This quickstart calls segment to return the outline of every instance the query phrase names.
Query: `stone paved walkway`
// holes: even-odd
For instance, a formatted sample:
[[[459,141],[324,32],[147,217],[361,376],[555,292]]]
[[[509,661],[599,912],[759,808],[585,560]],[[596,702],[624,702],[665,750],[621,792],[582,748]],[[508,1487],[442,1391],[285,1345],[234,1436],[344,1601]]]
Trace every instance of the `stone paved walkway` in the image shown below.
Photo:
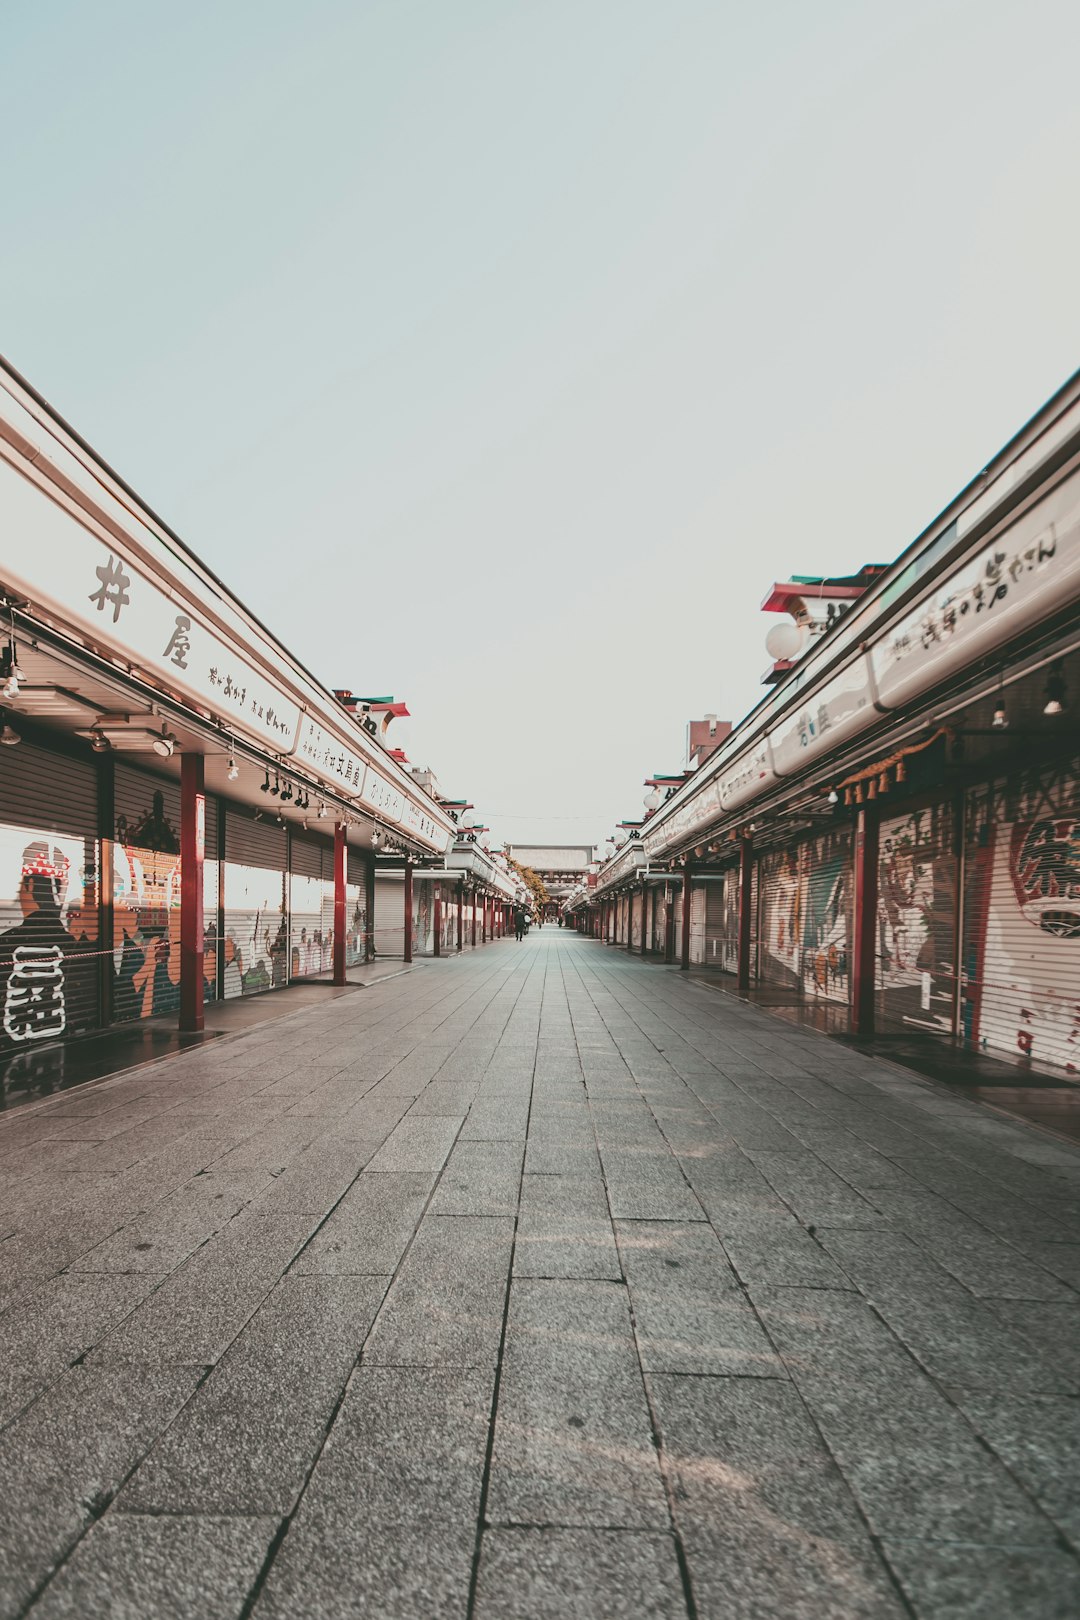
[[[79,1620],[328,1620],[345,1616],[557,1620],[620,1617],[1076,1617],[1080,1604],[1080,1151],[624,953],[548,928],[393,980],[0,1119],[0,1615]]]

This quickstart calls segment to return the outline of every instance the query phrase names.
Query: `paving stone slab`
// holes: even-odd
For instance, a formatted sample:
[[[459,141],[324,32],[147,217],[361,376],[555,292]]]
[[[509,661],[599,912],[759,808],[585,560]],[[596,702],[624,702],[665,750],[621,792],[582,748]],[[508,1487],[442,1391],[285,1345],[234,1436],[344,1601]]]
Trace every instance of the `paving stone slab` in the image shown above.
[[[291,1274],[282,1279],[218,1364],[175,1424],[151,1452],[118,1500],[118,1507],[137,1512],[221,1513],[285,1515],[290,1512],[317,1454],[329,1422],[383,1298],[388,1280],[365,1277],[327,1278]]]
[[[512,1289],[487,1512],[492,1523],[573,1525],[666,1530],[668,1519],[657,1455],[651,1439],[651,1421],[632,1334],[625,1288],[607,1283],[515,1280]]]
[[[851,1289],[855,1286],[816,1239],[787,1214],[745,1221],[729,1219],[721,1223],[710,1210],[710,1221],[717,1232],[736,1271],[748,1288],[789,1286],[799,1288]]]
[[[202,1368],[217,1361],[285,1271],[311,1233],[316,1218],[303,1215],[264,1215],[244,1212],[206,1244],[184,1266],[165,1280],[125,1321],[103,1338],[91,1355],[92,1361],[195,1365]]]
[[[390,1289],[364,1353],[366,1364],[405,1366],[491,1366],[497,1357],[502,1328],[506,1284],[510,1268],[514,1225],[510,1218],[448,1217],[427,1215]]]
[[[353,1374],[299,1510],[299,1523],[354,1532],[370,1527],[391,1535],[402,1525],[458,1525],[475,1528],[479,1508],[495,1382],[495,1369],[359,1366]]]
[[[484,1536],[474,1614],[477,1620],[686,1620],[687,1610],[674,1543],[670,1536],[615,1531],[549,1528],[537,1529],[489,1529]]]
[[[998,1393],[991,1395],[959,1395],[961,1409],[982,1437],[1076,1548],[1080,1549],[1080,1403],[1075,1398]]]
[[[124,1224],[123,1228],[81,1256],[73,1265],[78,1271],[120,1273],[138,1271],[169,1273],[232,1219],[268,1181],[265,1174],[239,1172],[243,1183],[238,1186],[235,1178],[209,1172],[194,1179],[159,1203],[146,1215]]]
[[[38,1620],[135,1620],[236,1620],[265,1560],[277,1528],[276,1519],[202,1516],[141,1516],[111,1513],[94,1525],[31,1611]]]
[[[657,1133],[657,1148],[612,1147],[600,1144],[601,1162],[612,1214],[615,1219],[670,1220],[685,1222],[704,1221],[706,1217],[701,1204],[687,1181],[680,1164]]]
[[[432,1213],[438,1215],[513,1215],[517,1213],[522,1166],[522,1144],[465,1140],[457,1143],[448,1158],[431,1204]]]
[[[920,1389],[905,1383],[891,1391],[880,1384],[855,1384],[839,1380],[803,1385],[804,1398],[873,1530],[879,1535],[916,1539],[969,1541],[990,1544],[1044,1544],[1054,1540],[1055,1529],[1003,1466],[978,1440],[959,1411],[927,1379]]]
[[[29,1400],[130,1314],[154,1287],[157,1279],[149,1274],[102,1276],[70,1273],[57,1276],[31,1290],[0,1319],[0,1426],[6,1425]]]
[[[0,1613],[5,1619],[20,1613],[35,1589],[75,1545],[159,1434],[167,1427],[199,1383],[202,1369],[128,1366],[107,1368],[73,1367],[0,1437],[0,1477],[4,1482],[5,1504],[0,1520]]]
[[[426,1116],[410,1113],[399,1122],[367,1167],[367,1174],[438,1172],[445,1163],[463,1122],[463,1117]]]
[[[414,1236],[436,1180],[431,1173],[371,1173],[366,1169],[350,1186],[344,1197],[315,1233],[296,1265],[298,1272],[328,1275],[393,1275]]]
[[[476,1527],[457,1525],[400,1526],[393,1535],[361,1529],[349,1533],[300,1522],[290,1527],[252,1611],[252,1620],[354,1620],[360,1616],[392,1620],[466,1620]]]
[[[622,1274],[603,1182],[596,1176],[584,1178],[526,1175],[521,1184],[521,1206],[514,1260],[514,1276],[529,1277],[585,1278],[621,1280]]]
[[[1067,1551],[1045,1547],[1000,1547],[929,1541],[906,1541],[888,1538],[882,1547],[917,1620],[1002,1620],[1006,1617],[1028,1617],[1032,1620],[1073,1620],[1080,1611],[1080,1563]]]
[[[871,1195],[874,1202],[895,1228],[913,1238],[937,1263],[977,1296],[1029,1300],[1064,1300],[1070,1297],[1068,1286],[999,1237],[988,1232],[946,1201],[924,1191],[912,1193],[882,1188]]]
[[[821,1240],[900,1338],[933,1376],[948,1384],[972,1388],[1017,1388],[1031,1391],[1076,1393],[1076,1386],[1022,1337],[1011,1332],[1002,1321],[906,1239],[893,1235],[826,1231]]]
[[[646,1371],[786,1378],[786,1371],[747,1299],[712,1228],[703,1224],[619,1222],[616,1228],[619,1253],[628,1284],[641,1362]]]

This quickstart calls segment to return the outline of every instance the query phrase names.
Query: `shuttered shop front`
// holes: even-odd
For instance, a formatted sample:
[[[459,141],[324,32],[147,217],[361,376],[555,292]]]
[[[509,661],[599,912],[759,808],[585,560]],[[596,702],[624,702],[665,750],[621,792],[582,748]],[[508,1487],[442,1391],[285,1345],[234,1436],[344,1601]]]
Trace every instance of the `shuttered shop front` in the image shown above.
[[[732,867],[710,878],[705,885],[706,906],[705,923],[705,965],[731,973],[737,972],[738,955],[739,867]]]
[[[181,911],[180,788],[178,782],[120,761],[115,765],[114,790],[115,836],[112,848],[114,979],[112,997],[113,1016],[118,1022],[178,1012],[180,1001],[180,917]],[[205,806],[203,997],[211,1001],[216,994],[218,914],[217,801],[211,796]]]
[[[331,970],[333,965],[334,892],[333,873],[333,846],[324,841],[294,833],[290,839],[289,860],[289,926],[290,942],[289,967],[290,979],[317,976]]]
[[[976,1049],[1028,1058],[1037,1066],[1056,1065],[1072,1073],[1080,1072],[1080,758],[993,782],[969,795],[965,829],[962,1032],[966,1043]]]
[[[883,1034],[915,1029],[948,1035],[954,1032],[956,988],[955,965],[956,943],[957,867],[954,812],[951,803],[940,803],[885,818],[880,822],[877,888],[877,926],[875,940],[875,1028]]]
[[[846,1003],[850,996],[850,962],[853,909],[853,838],[849,825],[826,830],[789,848],[766,852],[758,862],[759,901],[758,976],[763,983],[788,989],[798,996]]]
[[[286,830],[273,823],[257,822],[229,807],[226,811],[224,894],[223,982],[226,999],[285,985],[288,971],[288,891]]]
[[[97,777],[93,764],[36,747],[24,740],[18,748],[5,749],[0,785],[0,1051],[27,1053],[27,1083],[31,1081],[32,1054],[43,1044],[98,1028],[101,1016],[100,980],[111,968],[111,952],[100,937],[100,846],[97,834]],[[19,1090],[21,1060],[6,1072],[8,1086]]]

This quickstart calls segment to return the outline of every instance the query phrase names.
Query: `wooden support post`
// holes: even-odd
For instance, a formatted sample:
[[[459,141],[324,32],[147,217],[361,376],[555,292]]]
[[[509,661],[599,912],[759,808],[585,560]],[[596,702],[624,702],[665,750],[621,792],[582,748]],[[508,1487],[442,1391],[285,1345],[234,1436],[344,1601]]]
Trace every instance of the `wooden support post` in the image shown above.
[[[184,753],[181,760],[181,857],[180,1032],[199,1033],[204,1029],[204,952],[205,948],[203,906],[205,833],[204,757],[200,754]],[[107,879],[111,893],[112,873]]]
[[[688,857],[683,870],[683,883],[682,890],[683,904],[681,933],[680,970],[688,971],[690,964],[691,919],[692,884],[693,863]]]
[[[441,935],[442,931],[442,906],[441,883],[436,882],[434,887],[433,908],[434,938],[434,957],[440,957],[442,953]]]
[[[752,907],[753,873],[754,857],[752,840],[745,836],[740,842],[740,863],[737,956],[737,992],[741,995],[749,994],[751,969]]]
[[[413,871],[412,864],[406,860],[404,872],[404,960],[407,964],[413,962]]]
[[[333,861],[334,904],[333,945],[333,985],[344,986],[346,982],[347,850],[347,825],[339,821],[335,826]]]
[[[853,967],[852,980],[852,1013],[854,1034],[870,1037],[874,1031],[875,949],[877,925],[877,896],[879,824],[875,808],[864,805],[858,813],[855,844]]]
[[[464,902],[464,880],[462,877],[457,884],[456,950],[460,953],[463,948]]]
[[[364,959],[366,963],[372,961],[376,955],[375,940],[376,872],[376,861],[374,851],[365,860],[365,918]]]

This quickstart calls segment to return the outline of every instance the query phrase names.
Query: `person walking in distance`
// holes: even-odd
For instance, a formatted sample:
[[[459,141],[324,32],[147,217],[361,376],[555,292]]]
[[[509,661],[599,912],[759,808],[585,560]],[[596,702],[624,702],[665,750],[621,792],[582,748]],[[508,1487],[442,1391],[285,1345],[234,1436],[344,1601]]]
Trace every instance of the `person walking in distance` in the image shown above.
[[[518,942],[522,940],[525,934],[526,928],[526,922],[524,908],[520,906],[516,906],[514,910],[514,915],[515,935]]]

